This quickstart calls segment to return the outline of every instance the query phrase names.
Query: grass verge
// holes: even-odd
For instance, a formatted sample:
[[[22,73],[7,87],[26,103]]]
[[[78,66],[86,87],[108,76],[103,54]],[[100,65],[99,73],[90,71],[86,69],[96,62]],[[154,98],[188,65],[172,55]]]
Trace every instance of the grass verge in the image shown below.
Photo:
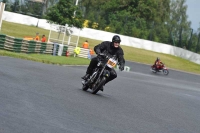
[[[3,50],[0,50],[0,55],[3,56],[7,56],[17,58],[39,62],[50,64],[67,65],[85,65],[89,64],[90,60],[88,59],[76,57],[77,58],[71,57],[59,56],[55,56],[43,54],[33,54],[17,53],[11,52]]]

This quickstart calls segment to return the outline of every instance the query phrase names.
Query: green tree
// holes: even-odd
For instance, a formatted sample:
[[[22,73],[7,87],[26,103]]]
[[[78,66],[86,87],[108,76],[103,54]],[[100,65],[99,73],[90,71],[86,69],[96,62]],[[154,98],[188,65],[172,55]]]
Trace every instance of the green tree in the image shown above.
[[[42,15],[45,14],[46,10],[50,7],[56,4],[59,0],[44,0],[42,4]]]
[[[198,39],[197,43],[196,50],[195,52],[200,53],[200,33],[198,33]]]
[[[28,12],[29,15],[41,18],[42,12],[42,3],[38,2],[36,2],[28,1],[27,4],[27,8],[29,9]]]
[[[155,41],[158,42],[168,43],[169,41],[169,34],[167,30],[167,22],[169,19],[170,4],[170,0],[154,0],[152,6],[149,8],[153,8],[152,13],[152,20],[148,21],[147,20],[147,25],[150,29],[151,31],[149,35],[149,40]],[[148,24],[149,22],[149,26]]]
[[[173,38],[171,40],[175,39],[175,43],[178,47],[182,47],[184,46],[188,47],[188,42],[191,31],[190,24],[191,26],[191,22],[189,21],[187,21],[187,17],[186,13],[187,7],[185,4],[185,0],[172,0],[170,7],[170,20],[168,22],[168,32],[172,34],[173,32]]]
[[[8,11],[12,11],[11,6],[11,2],[7,0],[4,0],[1,2],[5,3],[5,10]]]
[[[73,0],[60,0],[60,1],[48,9],[47,14],[46,12],[45,18],[51,23],[55,23],[61,25],[69,24],[67,25],[72,26],[79,28],[81,28],[84,26],[82,25],[84,21],[82,15],[82,13],[78,7],[74,5]],[[76,10],[76,14],[74,14],[75,12]]]
[[[89,20],[93,22],[94,21],[99,22],[99,27],[97,28],[101,30],[107,27],[111,28],[109,30],[109,31],[140,38],[147,39],[150,33],[154,33],[153,36],[156,36],[157,34],[156,30],[158,29],[159,31],[159,28],[152,30],[152,23],[157,24],[157,28],[160,23],[163,24],[166,19],[168,15],[169,9],[169,4],[170,0],[122,0],[108,0],[110,1],[102,0],[97,0],[93,1],[89,0],[82,0],[81,2],[81,6],[84,6],[84,18]]]

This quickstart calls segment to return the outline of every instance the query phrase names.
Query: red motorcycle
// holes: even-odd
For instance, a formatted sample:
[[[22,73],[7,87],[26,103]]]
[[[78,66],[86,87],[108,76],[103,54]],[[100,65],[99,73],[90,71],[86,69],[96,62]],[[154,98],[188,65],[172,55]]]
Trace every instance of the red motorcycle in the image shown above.
[[[162,63],[163,64],[158,65],[156,69],[155,65],[153,65],[151,66],[151,70],[153,73],[162,72],[163,72],[164,75],[168,75],[169,73],[169,72],[166,66]]]

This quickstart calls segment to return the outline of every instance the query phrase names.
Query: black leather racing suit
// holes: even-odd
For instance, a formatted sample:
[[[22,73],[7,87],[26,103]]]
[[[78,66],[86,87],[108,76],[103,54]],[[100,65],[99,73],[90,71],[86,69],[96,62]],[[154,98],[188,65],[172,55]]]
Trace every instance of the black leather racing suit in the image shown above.
[[[116,55],[117,58],[120,66],[124,66],[125,64],[124,54],[123,50],[120,46],[117,48],[116,49],[113,45],[113,42],[107,41],[105,41],[100,44],[95,46],[94,49],[95,53],[97,54],[101,53],[106,52],[111,55]],[[94,69],[97,65],[98,61],[98,57],[93,57],[95,58],[92,58],[90,63],[87,69],[86,73],[90,75],[92,75],[92,73]],[[115,70],[113,69],[110,70],[110,75],[106,82],[106,83],[116,78],[117,76],[117,74]]]

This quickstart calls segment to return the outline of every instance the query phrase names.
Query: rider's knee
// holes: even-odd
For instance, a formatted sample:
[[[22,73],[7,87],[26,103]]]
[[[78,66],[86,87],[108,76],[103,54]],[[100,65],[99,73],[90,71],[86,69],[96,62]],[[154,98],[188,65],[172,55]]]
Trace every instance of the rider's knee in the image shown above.
[[[116,78],[117,78],[117,73],[113,72],[112,74],[111,72],[111,75],[113,79]]]

